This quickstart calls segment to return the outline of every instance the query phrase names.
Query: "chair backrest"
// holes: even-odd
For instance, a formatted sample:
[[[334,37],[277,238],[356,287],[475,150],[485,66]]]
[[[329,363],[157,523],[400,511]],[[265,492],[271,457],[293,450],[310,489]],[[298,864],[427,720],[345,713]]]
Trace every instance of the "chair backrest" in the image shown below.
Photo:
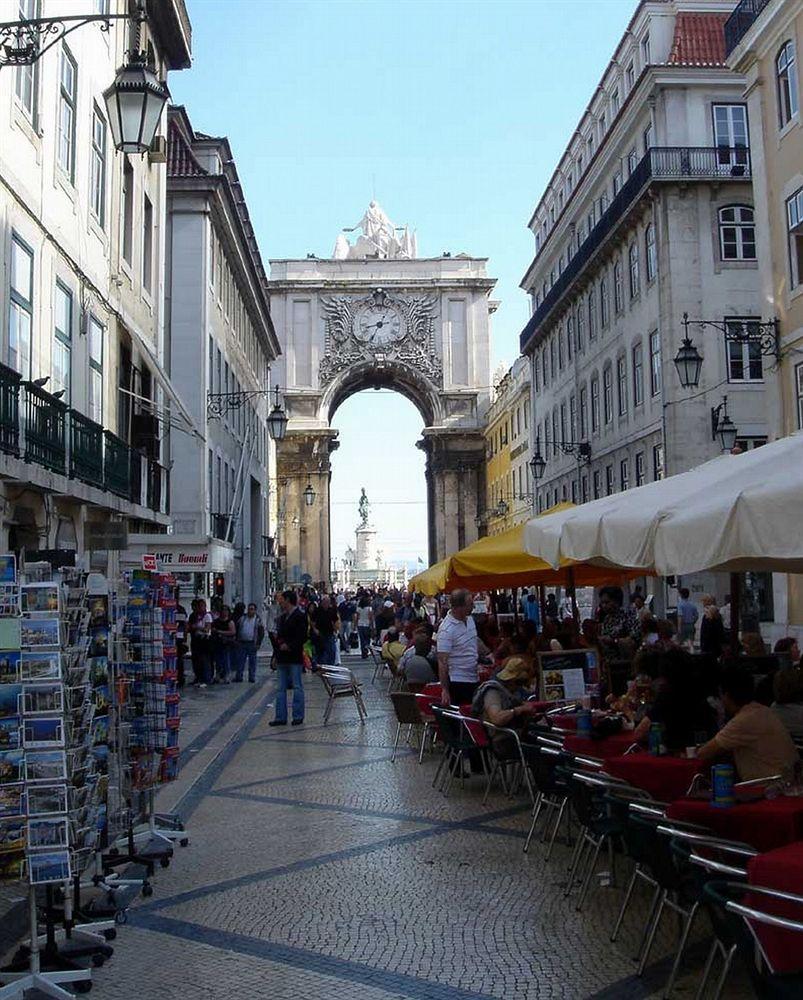
[[[416,695],[409,692],[397,691],[390,694],[390,699],[393,705],[397,720],[400,724],[406,724],[419,725],[423,723],[418,701]]]
[[[447,745],[455,749],[465,749],[467,743],[473,744],[473,740],[465,730],[461,715],[438,704],[433,704],[432,709],[440,736]]]
[[[425,685],[421,693],[427,696],[439,699],[443,688],[439,682],[433,682]]]

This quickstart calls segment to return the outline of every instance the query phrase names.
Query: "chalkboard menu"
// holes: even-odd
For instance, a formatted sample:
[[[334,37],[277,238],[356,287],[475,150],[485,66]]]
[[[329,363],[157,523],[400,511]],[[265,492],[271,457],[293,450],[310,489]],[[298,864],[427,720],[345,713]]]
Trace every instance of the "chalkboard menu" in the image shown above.
[[[543,700],[559,702],[579,700],[584,697],[597,698],[599,694],[600,675],[598,650],[594,649],[577,649],[538,653],[538,658],[540,681],[540,695]]]

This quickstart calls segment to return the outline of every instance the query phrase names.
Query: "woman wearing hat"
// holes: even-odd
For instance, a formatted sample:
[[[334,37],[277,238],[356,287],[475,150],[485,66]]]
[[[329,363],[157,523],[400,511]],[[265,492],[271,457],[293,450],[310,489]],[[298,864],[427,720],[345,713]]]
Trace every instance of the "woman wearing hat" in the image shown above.
[[[492,678],[479,687],[472,702],[472,711],[479,717],[495,726],[502,728],[524,729],[541,711],[535,702],[526,701],[534,676],[532,663],[522,657],[514,656],[507,659],[501,670]],[[497,752],[504,753],[512,748],[511,736],[503,732],[492,731],[491,739]]]

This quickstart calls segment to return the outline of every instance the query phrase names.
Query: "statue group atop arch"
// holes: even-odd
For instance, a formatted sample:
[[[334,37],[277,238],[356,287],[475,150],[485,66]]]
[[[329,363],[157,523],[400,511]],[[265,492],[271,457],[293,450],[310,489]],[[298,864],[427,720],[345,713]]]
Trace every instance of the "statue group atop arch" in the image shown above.
[[[271,379],[280,386],[290,422],[284,439],[277,443],[277,474],[284,508],[298,513],[295,519],[285,519],[277,544],[284,579],[293,582],[306,572],[316,581],[329,580],[329,485],[332,453],[338,446],[338,432],[330,424],[340,404],[351,395],[367,388],[390,388],[408,397],[419,410],[424,425],[419,446],[426,454],[430,562],[435,561],[475,540],[485,495],[483,423],[491,384],[490,355],[490,317],[497,305],[489,298],[496,281],[486,275],[486,259],[459,253],[419,258],[414,234],[406,227],[395,226],[381,207],[373,200],[356,226],[342,230],[331,258],[272,259],[269,284],[271,314],[282,350]],[[305,505],[302,494],[310,482],[317,498],[312,506]]]

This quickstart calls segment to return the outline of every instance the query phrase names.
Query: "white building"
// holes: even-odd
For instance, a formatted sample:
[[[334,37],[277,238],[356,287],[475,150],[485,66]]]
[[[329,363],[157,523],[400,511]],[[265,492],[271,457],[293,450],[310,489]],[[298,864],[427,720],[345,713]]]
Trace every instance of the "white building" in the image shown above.
[[[751,346],[727,341],[724,330],[692,327],[691,336],[704,358],[699,389],[682,390],[673,360],[683,337],[683,316],[716,322],[763,317],[756,260],[749,143],[742,77],[725,67],[723,28],[732,0],[642,0],[637,9],[530,220],[536,252],[521,285],[531,297],[532,315],[521,336],[521,348],[532,364],[534,441],[548,465],[537,490],[539,510],[565,499],[581,502],[691,468],[721,452],[712,427],[713,411],[727,395],[727,413],[736,426],[742,447],[751,448],[767,440],[764,376],[771,362]],[[688,580],[692,589],[712,588],[722,599],[724,583]]]
[[[120,520],[135,525],[165,526],[169,522],[166,453],[170,424],[189,429],[191,422],[166,373],[162,284],[166,181],[163,123],[147,156],[127,156],[115,152],[102,96],[131,46],[131,23],[123,19],[112,21],[108,32],[91,23],[68,33],[31,66],[0,67],[0,497],[2,501],[1,547],[28,553],[56,549],[84,556],[86,525]],[[190,64],[190,26],[183,0],[167,0],[151,8],[140,42],[160,80]],[[0,0],[0,21],[84,13],[88,5],[57,0]],[[110,14],[128,13],[128,0],[112,0],[105,7]],[[96,564],[105,570],[108,562],[103,551]]]
[[[490,404],[486,418],[486,480],[487,496],[485,510],[480,519],[488,534],[495,534],[526,521],[532,514],[534,497],[530,465],[531,453],[530,415],[532,410],[530,368],[527,358],[519,357],[510,368],[499,377],[494,378]]]
[[[137,551],[156,552],[161,565],[188,574],[181,579],[188,592],[212,595],[215,577],[223,578],[225,601],[261,602],[270,588],[275,534],[269,529],[268,502],[269,463],[272,449],[267,430],[269,365],[280,353],[270,315],[266,276],[228,140],[195,132],[183,107],[170,107],[168,131],[167,300],[167,350],[172,381],[185,400],[201,435],[173,437],[171,499],[172,535],[139,538]]]

